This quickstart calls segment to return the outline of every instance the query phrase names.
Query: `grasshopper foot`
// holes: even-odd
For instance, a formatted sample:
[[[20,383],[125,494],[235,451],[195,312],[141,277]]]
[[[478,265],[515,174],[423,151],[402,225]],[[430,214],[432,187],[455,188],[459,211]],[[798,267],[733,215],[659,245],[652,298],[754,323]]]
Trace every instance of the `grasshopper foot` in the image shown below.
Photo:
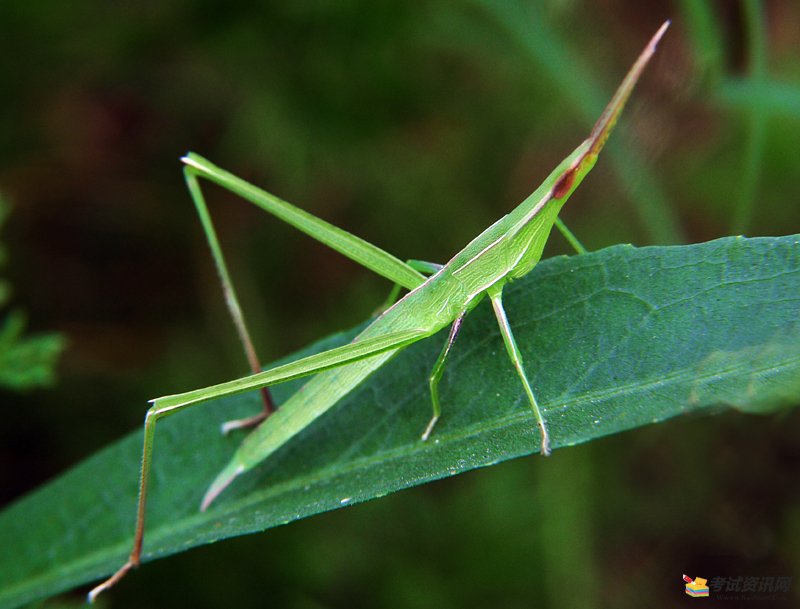
[[[119,570],[106,580],[92,589],[87,596],[87,600],[89,604],[93,604],[98,596],[103,592],[113,586],[127,574],[132,569],[138,567],[139,562],[138,557],[134,558],[133,555]]]
[[[545,422],[540,420],[539,425],[541,433],[541,454],[546,457],[551,455],[550,439],[548,431]]]
[[[276,407],[267,388],[261,388],[260,392],[263,404],[263,411],[257,415],[241,419],[229,421],[223,424],[220,428],[224,436],[232,431],[240,429],[245,429],[257,426],[275,411]]]
[[[436,415],[431,418],[426,428],[421,437],[421,441],[427,441],[435,425],[440,416]]]
[[[235,430],[251,428],[257,426],[270,415],[266,412],[262,412],[257,415],[241,419],[228,421],[222,424],[221,429],[224,436]]]

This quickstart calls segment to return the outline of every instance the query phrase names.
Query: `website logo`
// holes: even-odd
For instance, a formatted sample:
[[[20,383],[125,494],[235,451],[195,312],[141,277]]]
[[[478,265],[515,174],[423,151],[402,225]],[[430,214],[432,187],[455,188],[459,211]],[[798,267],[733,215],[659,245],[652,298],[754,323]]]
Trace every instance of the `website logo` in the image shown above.
[[[709,589],[706,579],[698,577],[693,579],[684,574],[683,579],[685,583],[685,591],[687,595],[694,597],[709,597]]]

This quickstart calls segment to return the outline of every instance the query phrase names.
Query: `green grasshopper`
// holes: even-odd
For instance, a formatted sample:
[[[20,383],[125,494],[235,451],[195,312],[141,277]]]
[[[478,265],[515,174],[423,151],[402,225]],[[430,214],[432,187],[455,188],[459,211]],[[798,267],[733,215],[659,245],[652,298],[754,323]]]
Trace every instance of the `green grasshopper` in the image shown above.
[[[537,264],[561,208],[594,165],[634,87],[670,22],[665,22],[643,50],[586,139],[552,171],[540,187],[511,212],[487,228],[443,266],[413,260],[406,263],[380,249],[285,202],[219,168],[192,152],[183,158],[186,181],[207,236],[231,312],[254,374],[199,390],[154,399],[146,416],[138,507],[134,545],[128,560],[115,574],[89,592],[90,602],[139,564],[143,544],[146,500],[157,420],[182,409],[216,398],[255,389],[261,389],[265,409],[260,415],[226,424],[222,431],[258,425],[243,442],[229,463],[211,484],[201,503],[204,511],[235,478],[260,463],[333,406],[404,347],[428,337],[450,324],[450,333],[429,377],[433,414],[421,437],[427,441],[441,413],[438,384],[464,318],[486,295],[490,299],[509,358],[517,371],[540,432],[540,450],[545,456],[551,452],[547,426],[525,372],[522,359],[503,307],[502,294],[505,284],[527,274]],[[261,372],[199,184],[199,177],[221,185],[396,284],[392,301],[403,287],[411,291],[380,314],[352,343]],[[266,386],[320,373],[275,411]]]

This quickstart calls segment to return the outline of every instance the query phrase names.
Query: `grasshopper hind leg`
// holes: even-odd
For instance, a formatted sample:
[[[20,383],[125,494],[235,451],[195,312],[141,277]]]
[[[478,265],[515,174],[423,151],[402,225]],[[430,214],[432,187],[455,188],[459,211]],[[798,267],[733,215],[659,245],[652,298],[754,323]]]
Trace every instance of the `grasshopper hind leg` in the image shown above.
[[[248,329],[233,282],[230,276],[224,256],[207,205],[200,188],[196,172],[190,167],[185,167],[184,174],[188,189],[195,206],[218,273],[226,304],[240,340],[252,373],[261,373],[262,367]],[[242,419],[230,421],[222,425],[222,433],[226,434],[233,430],[253,427],[259,424],[276,410],[270,391],[264,387],[260,391],[263,408],[259,414]]]

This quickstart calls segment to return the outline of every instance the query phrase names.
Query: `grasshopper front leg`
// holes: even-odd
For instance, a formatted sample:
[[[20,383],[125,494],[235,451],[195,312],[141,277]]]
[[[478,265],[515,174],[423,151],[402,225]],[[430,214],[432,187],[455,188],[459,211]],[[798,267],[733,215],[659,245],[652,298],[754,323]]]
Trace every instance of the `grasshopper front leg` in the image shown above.
[[[463,311],[452,324],[447,341],[435,364],[429,379],[429,383],[433,412],[432,416],[421,437],[422,441],[427,441],[434,427],[441,415],[441,407],[439,397],[438,386],[443,374],[447,357],[457,337],[467,312]]]

